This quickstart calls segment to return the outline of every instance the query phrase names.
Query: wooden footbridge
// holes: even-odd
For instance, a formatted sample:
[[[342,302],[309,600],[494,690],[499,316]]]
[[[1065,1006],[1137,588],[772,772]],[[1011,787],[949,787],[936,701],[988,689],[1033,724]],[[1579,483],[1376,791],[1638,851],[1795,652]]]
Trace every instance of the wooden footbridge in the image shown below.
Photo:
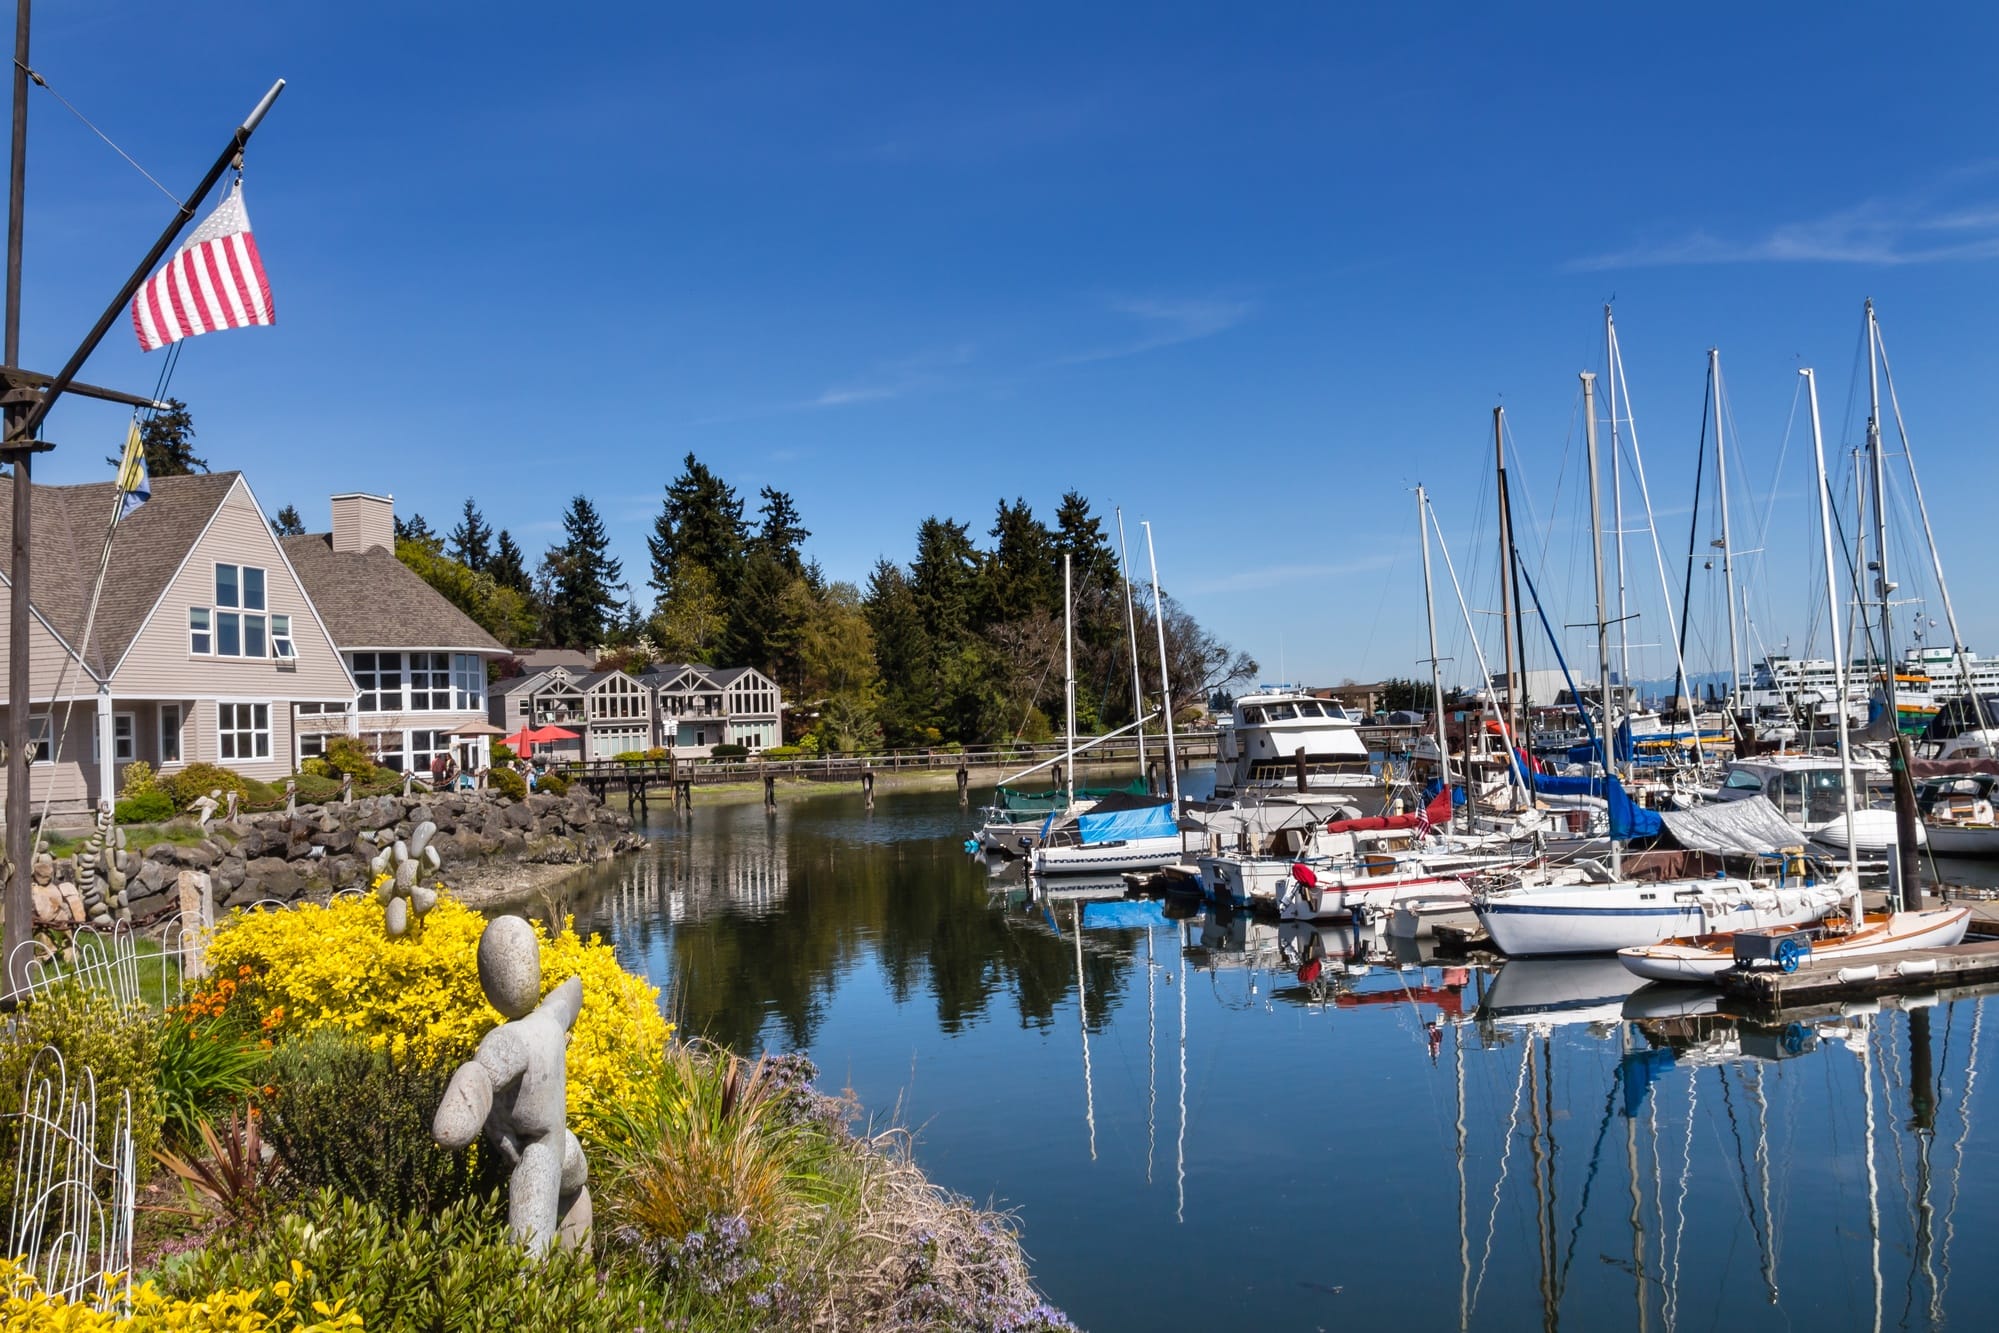
[[[669,757],[643,760],[590,760],[557,765],[552,769],[606,801],[622,792],[630,809],[646,810],[653,795],[661,795],[675,806],[691,806],[694,787],[763,784],[766,804],[773,804],[778,781],[857,786],[871,801],[878,776],[928,772],[955,772],[961,797],[967,797],[976,773],[985,782],[1052,760],[1056,763],[1036,780],[1036,785],[1061,786],[1067,746],[1054,744],[901,750],[865,755],[770,760],[759,758],[723,760]],[[1137,741],[1123,738],[1075,755],[1077,770],[1140,766]],[[1216,750],[1216,733],[1210,728],[1176,737],[1175,750],[1180,767],[1213,761]],[[1145,750],[1144,769],[1155,784],[1164,782],[1164,738],[1149,737]]]

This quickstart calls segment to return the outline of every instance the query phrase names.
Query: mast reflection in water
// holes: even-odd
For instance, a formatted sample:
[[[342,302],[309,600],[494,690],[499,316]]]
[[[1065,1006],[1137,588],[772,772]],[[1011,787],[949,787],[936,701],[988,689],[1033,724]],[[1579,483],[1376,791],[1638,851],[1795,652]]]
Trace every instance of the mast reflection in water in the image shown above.
[[[874,1116],[896,1115],[919,1130],[919,1159],[942,1185],[1016,1208],[1046,1292],[1088,1329],[1325,1328],[1375,1320],[1416,1328],[1664,1330],[1808,1325],[1815,1330],[1983,1327],[1999,1303],[1999,1266],[1980,1262],[1999,1216],[1980,994],[1945,995],[1930,1008],[1852,1013],[1765,1029],[1736,1022],[1699,994],[1656,992],[1597,962],[1511,964],[1495,972],[1397,962],[1349,930],[1213,916],[1192,903],[1125,903],[1111,884],[1042,892],[961,852],[969,820],[952,794],[879,793],[872,814],[855,794],[792,800],[770,816],[753,802],[658,818],[650,850],[604,871],[576,899],[578,917],[662,986],[685,1028],[743,1049],[808,1049],[830,1088],[850,1087]]]

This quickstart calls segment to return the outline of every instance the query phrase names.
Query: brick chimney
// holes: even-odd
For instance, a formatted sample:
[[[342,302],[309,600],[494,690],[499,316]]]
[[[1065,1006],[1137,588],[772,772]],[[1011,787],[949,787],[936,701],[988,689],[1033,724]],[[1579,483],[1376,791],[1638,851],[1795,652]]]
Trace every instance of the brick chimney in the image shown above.
[[[354,492],[331,496],[332,518],[332,547],[335,552],[359,553],[378,546],[393,553],[395,548],[393,496]]]

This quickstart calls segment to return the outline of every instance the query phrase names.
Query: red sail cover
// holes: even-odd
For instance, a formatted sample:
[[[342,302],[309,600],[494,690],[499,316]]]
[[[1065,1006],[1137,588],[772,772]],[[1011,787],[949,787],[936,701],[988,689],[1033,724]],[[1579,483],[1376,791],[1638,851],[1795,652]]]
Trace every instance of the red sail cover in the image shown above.
[[[1329,821],[1326,832],[1344,832],[1407,829],[1419,828],[1423,830],[1448,823],[1452,815],[1452,798],[1449,789],[1441,790],[1425,810],[1400,815]]]

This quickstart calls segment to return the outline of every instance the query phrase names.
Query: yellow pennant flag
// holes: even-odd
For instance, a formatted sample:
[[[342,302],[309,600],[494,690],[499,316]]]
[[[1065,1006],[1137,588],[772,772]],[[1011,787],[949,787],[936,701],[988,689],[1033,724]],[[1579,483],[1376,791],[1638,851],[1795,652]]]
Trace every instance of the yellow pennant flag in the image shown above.
[[[116,476],[116,488],[125,497],[119,517],[127,515],[150,498],[150,479],[141,432],[136,417],[131,423],[122,459]]]

